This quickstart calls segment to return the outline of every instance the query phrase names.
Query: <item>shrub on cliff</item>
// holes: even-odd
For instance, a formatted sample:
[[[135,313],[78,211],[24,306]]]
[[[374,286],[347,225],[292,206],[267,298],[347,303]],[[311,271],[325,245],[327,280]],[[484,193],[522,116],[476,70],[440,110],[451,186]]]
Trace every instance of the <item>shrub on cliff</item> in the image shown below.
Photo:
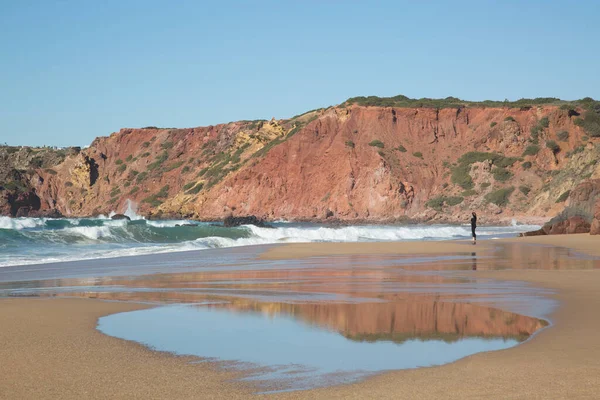
[[[449,206],[454,206],[459,204],[463,202],[464,198],[459,196],[450,196],[452,197],[447,197],[445,201]]]
[[[459,164],[451,169],[452,173],[451,179],[453,183],[461,187],[466,190],[471,190],[474,186],[470,173],[472,163],[489,161],[499,169],[506,171],[504,172],[498,172],[501,180],[505,175],[512,176],[505,168],[513,165],[518,159],[514,157],[506,157],[500,154],[495,153],[471,151],[464,154],[457,160]]]
[[[143,173],[139,173],[136,178],[136,182],[139,183],[143,181],[147,177],[148,173],[146,172],[141,172]]]
[[[35,168],[41,168],[43,165],[43,160],[41,157],[37,156],[36,156],[32,158],[30,162],[30,167]]]
[[[533,144],[528,146],[527,147],[523,153],[523,156],[530,156],[528,155],[534,156],[538,153],[540,149],[538,145]]]
[[[160,191],[153,195],[149,196],[142,200],[142,202],[147,203],[154,207],[157,207],[161,205],[166,197],[168,196],[169,186],[170,185],[166,185],[162,187]]]
[[[463,202],[464,198],[457,196],[452,196],[448,197],[441,195],[443,196],[438,196],[431,199],[427,201],[426,206],[433,209],[437,211],[441,211],[444,205],[453,206],[457,205]]]
[[[527,186],[520,186],[519,189],[523,195],[528,196],[531,190],[531,188]]]
[[[482,162],[488,160],[492,162],[495,165],[502,167],[507,167],[511,165],[518,160],[517,158],[511,157],[506,157],[501,154],[485,152],[472,151],[464,154],[457,161],[462,164],[472,164],[478,162]]]
[[[490,128],[492,128],[497,125],[497,122],[491,122],[490,124]]]
[[[562,131],[558,133],[557,132],[557,137],[559,141],[563,141],[564,142],[568,141],[569,137],[569,132],[567,131]]]
[[[570,194],[570,190],[568,190],[564,192],[557,198],[556,203],[560,203],[565,202],[568,198]]]
[[[158,156],[157,156],[154,162],[149,164],[147,167],[148,170],[153,170],[157,168],[163,164],[168,158],[168,154],[166,150],[165,150]]]
[[[374,140],[369,143],[369,146],[381,148],[383,148],[385,147],[384,143],[379,140]]]
[[[184,161],[178,161],[180,162],[176,162],[164,168],[164,171],[165,173],[171,171],[180,167],[186,162]]]
[[[515,188],[511,186],[506,188],[500,189],[490,193],[485,196],[485,201],[488,203],[492,203],[502,207],[507,205],[509,201],[510,196],[514,191]]]
[[[345,144],[348,147],[353,149],[355,148],[355,144],[354,142],[349,140],[350,141],[346,141]]]
[[[506,168],[512,166],[515,162],[519,160],[518,158],[514,157],[506,157],[498,155],[500,156],[497,159],[493,164],[501,168]]]
[[[583,118],[577,118],[573,121],[576,125],[582,127],[587,134],[592,137],[600,137],[600,114],[592,110],[587,110],[584,114]]]
[[[509,116],[505,118],[504,121],[507,122],[515,122],[515,119],[511,116]]]
[[[456,184],[466,190],[472,189],[474,185],[472,179],[470,175],[470,164],[461,164],[452,168],[452,172],[451,179],[452,183]]]
[[[194,185],[192,183],[193,187],[187,189],[186,194],[196,194],[200,192],[203,188],[204,187],[204,183],[201,182]]]
[[[511,172],[504,168],[497,168],[499,167],[492,169],[492,173],[495,180],[500,182],[504,182],[509,180],[513,175]]]
[[[546,142],[546,147],[550,149],[554,154],[557,154],[561,150],[559,145],[553,140],[549,140],[547,141]]]

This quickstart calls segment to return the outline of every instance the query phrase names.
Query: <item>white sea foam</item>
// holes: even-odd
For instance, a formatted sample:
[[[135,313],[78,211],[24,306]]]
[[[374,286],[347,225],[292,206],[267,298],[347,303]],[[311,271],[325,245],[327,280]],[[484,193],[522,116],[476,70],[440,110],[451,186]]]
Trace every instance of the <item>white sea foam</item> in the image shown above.
[[[197,224],[192,221],[186,220],[159,220],[155,221],[147,220],[146,223],[148,225],[160,228],[165,228],[176,227],[177,225],[190,224]]]
[[[0,229],[7,229],[20,230],[28,228],[33,228],[45,225],[45,219],[41,218],[12,218],[4,216],[0,216]]]
[[[108,226],[86,227],[77,226],[77,227],[64,228],[65,232],[70,233],[74,233],[85,237],[92,240],[97,240],[101,238],[107,238],[112,236],[110,228]]]
[[[334,227],[330,226],[303,225],[291,223],[278,223],[276,228],[262,228],[251,225],[223,230],[224,234],[231,237],[210,236],[193,239],[194,235],[202,236],[202,232],[214,232],[202,230],[207,226],[201,223],[184,234],[179,230],[169,231],[178,224],[195,223],[187,220],[147,221],[143,224],[132,224],[124,220],[99,219],[103,222],[101,226],[81,226],[82,220],[71,219],[65,228],[51,228],[45,225],[47,220],[40,218],[16,218],[0,217],[0,229],[20,231],[28,240],[21,245],[12,240],[10,247],[3,247],[0,242],[0,266],[80,260],[85,259],[106,258],[169,252],[293,242],[347,242],[380,241],[435,240],[470,238],[470,225],[412,225],[396,226],[374,225]],[[515,221],[511,226],[497,227],[481,227],[476,231],[480,237],[495,238],[514,235],[518,232],[540,229],[538,226],[520,225]]]
[[[337,228],[325,227],[302,228],[294,227],[283,227],[275,229],[263,228],[252,226],[247,226],[254,236],[266,239],[272,242],[286,241],[311,242],[345,242],[368,241],[389,241],[412,240],[432,238],[445,239],[467,236],[471,233],[467,228],[460,226],[416,226],[350,226]]]

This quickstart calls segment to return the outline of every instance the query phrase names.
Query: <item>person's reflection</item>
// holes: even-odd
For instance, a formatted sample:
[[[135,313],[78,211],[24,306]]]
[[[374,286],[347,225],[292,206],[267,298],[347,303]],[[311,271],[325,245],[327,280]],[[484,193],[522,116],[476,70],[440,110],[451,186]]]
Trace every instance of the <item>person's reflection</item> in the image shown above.
[[[471,254],[472,260],[472,270],[475,271],[477,270],[477,263],[476,252],[472,252]]]

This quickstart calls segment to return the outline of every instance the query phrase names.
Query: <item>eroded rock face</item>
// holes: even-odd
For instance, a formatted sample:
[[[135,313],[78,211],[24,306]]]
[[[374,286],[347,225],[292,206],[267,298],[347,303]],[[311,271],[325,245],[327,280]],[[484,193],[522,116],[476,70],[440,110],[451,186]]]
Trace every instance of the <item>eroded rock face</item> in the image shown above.
[[[568,110],[548,106],[517,109],[465,107],[444,109],[373,107],[351,105],[310,112],[289,120],[243,121],[206,127],[183,129],[125,129],[94,141],[88,149],[68,153],[54,165],[31,168],[23,179],[39,198],[41,212],[57,210],[67,216],[83,216],[125,212],[127,199],[137,203],[139,213],[156,219],[165,216],[211,220],[254,215],[260,220],[401,221],[408,219],[459,222],[469,221],[470,210],[477,210],[483,223],[494,223],[533,216],[543,217],[556,215],[565,205],[556,203],[557,194],[547,191],[549,173],[577,167],[578,157],[585,154],[572,177],[561,178],[562,185],[554,190],[562,192],[572,188],[580,175],[588,173],[591,148],[569,158],[564,155],[581,143],[582,129],[574,124]],[[499,153],[516,161],[502,167],[487,161],[476,161],[465,170],[474,184],[467,190],[452,179],[460,156],[472,151],[493,154]],[[544,116],[550,123],[538,135],[539,143],[555,138],[558,131],[569,130],[569,142],[561,143],[561,151],[556,154],[542,145],[535,155],[522,155],[532,141],[530,131]],[[570,201],[596,193],[582,188],[579,192],[575,190]],[[428,205],[429,200],[440,196],[448,199],[435,209]],[[9,159],[16,163],[34,159],[24,154]],[[505,178],[497,179],[498,168],[506,169]],[[503,200],[496,191],[510,189]],[[0,202],[0,211],[8,212]]]
[[[594,212],[593,220],[592,220],[590,228],[590,234],[593,235],[599,235],[600,233],[600,201],[597,201],[595,205]]]
[[[600,210],[599,206],[600,194],[600,179],[591,179],[583,182],[576,186],[570,193],[567,207],[562,212],[543,227],[545,234],[562,234],[583,233],[600,234]]]
[[[541,229],[549,235],[564,234],[586,233],[590,233],[590,222],[586,221],[583,217],[579,216],[573,216],[563,221],[557,222],[547,225],[546,225]]]
[[[7,193],[6,198],[9,206],[8,215],[15,217],[26,217],[32,215],[40,209],[41,203],[39,198],[34,191],[28,191],[26,192],[13,192]]]

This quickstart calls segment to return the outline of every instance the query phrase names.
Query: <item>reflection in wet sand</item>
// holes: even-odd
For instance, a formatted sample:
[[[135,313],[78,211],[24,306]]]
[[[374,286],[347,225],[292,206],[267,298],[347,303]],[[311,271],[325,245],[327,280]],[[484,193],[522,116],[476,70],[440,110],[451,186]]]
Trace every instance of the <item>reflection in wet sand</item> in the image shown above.
[[[105,334],[142,343],[152,348],[182,355],[190,355],[239,363],[263,391],[284,390],[297,390],[354,381],[380,371],[444,364],[481,351],[499,350],[514,346],[543,324],[536,319],[465,304],[437,303],[409,303],[390,305],[386,303],[336,304],[302,304],[258,303],[238,300],[230,303],[199,305],[174,305],[111,315],[100,319],[98,329]]]
[[[258,261],[255,257],[235,255],[241,260],[235,265],[223,255],[223,263],[197,261],[197,266],[186,266],[169,273],[154,273],[156,264],[144,276],[142,267],[136,265],[135,274],[118,273],[113,276],[95,275],[96,268],[86,274],[85,264],[75,263],[59,268],[60,274],[53,279],[29,281],[25,280],[0,283],[0,296],[71,296],[111,300],[162,303],[204,304],[193,308],[202,309],[194,317],[216,318],[216,313],[221,324],[233,317],[260,316],[273,321],[293,321],[296,327],[308,327],[335,334],[338,339],[364,345],[390,343],[397,345],[413,340],[461,344],[465,339],[486,338],[516,344],[546,325],[545,321],[524,315],[543,316],[548,310],[547,291],[516,282],[500,282],[479,278],[470,271],[527,268],[546,269],[599,268],[600,261],[592,258],[582,259],[566,249],[498,243],[494,246],[478,247],[477,251],[441,256],[347,256],[323,257],[289,261]],[[169,312],[156,311],[154,317],[177,318]],[[118,269],[119,259],[107,260],[113,271]],[[198,320],[194,329],[204,329],[206,321]],[[218,332],[205,340],[219,340]],[[479,351],[486,351],[486,345],[480,343]],[[174,264],[182,266],[174,253]],[[389,367],[382,365],[371,370],[381,370]],[[193,258],[185,254],[185,263]],[[130,258],[126,265],[135,264]],[[30,266],[25,273],[33,273]]]
[[[404,301],[393,303],[320,303],[316,304],[262,303],[238,299],[202,306],[246,313],[251,312],[263,314],[273,318],[291,316],[305,323],[338,332],[349,339],[370,341],[385,340],[400,342],[410,339],[441,339],[450,341],[469,336],[484,337],[498,337],[515,339],[522,341],[541,328],[546,326],[546,321],[488,307],[465,303],[442,302],[425,298],[421,296],[415,296]]]

